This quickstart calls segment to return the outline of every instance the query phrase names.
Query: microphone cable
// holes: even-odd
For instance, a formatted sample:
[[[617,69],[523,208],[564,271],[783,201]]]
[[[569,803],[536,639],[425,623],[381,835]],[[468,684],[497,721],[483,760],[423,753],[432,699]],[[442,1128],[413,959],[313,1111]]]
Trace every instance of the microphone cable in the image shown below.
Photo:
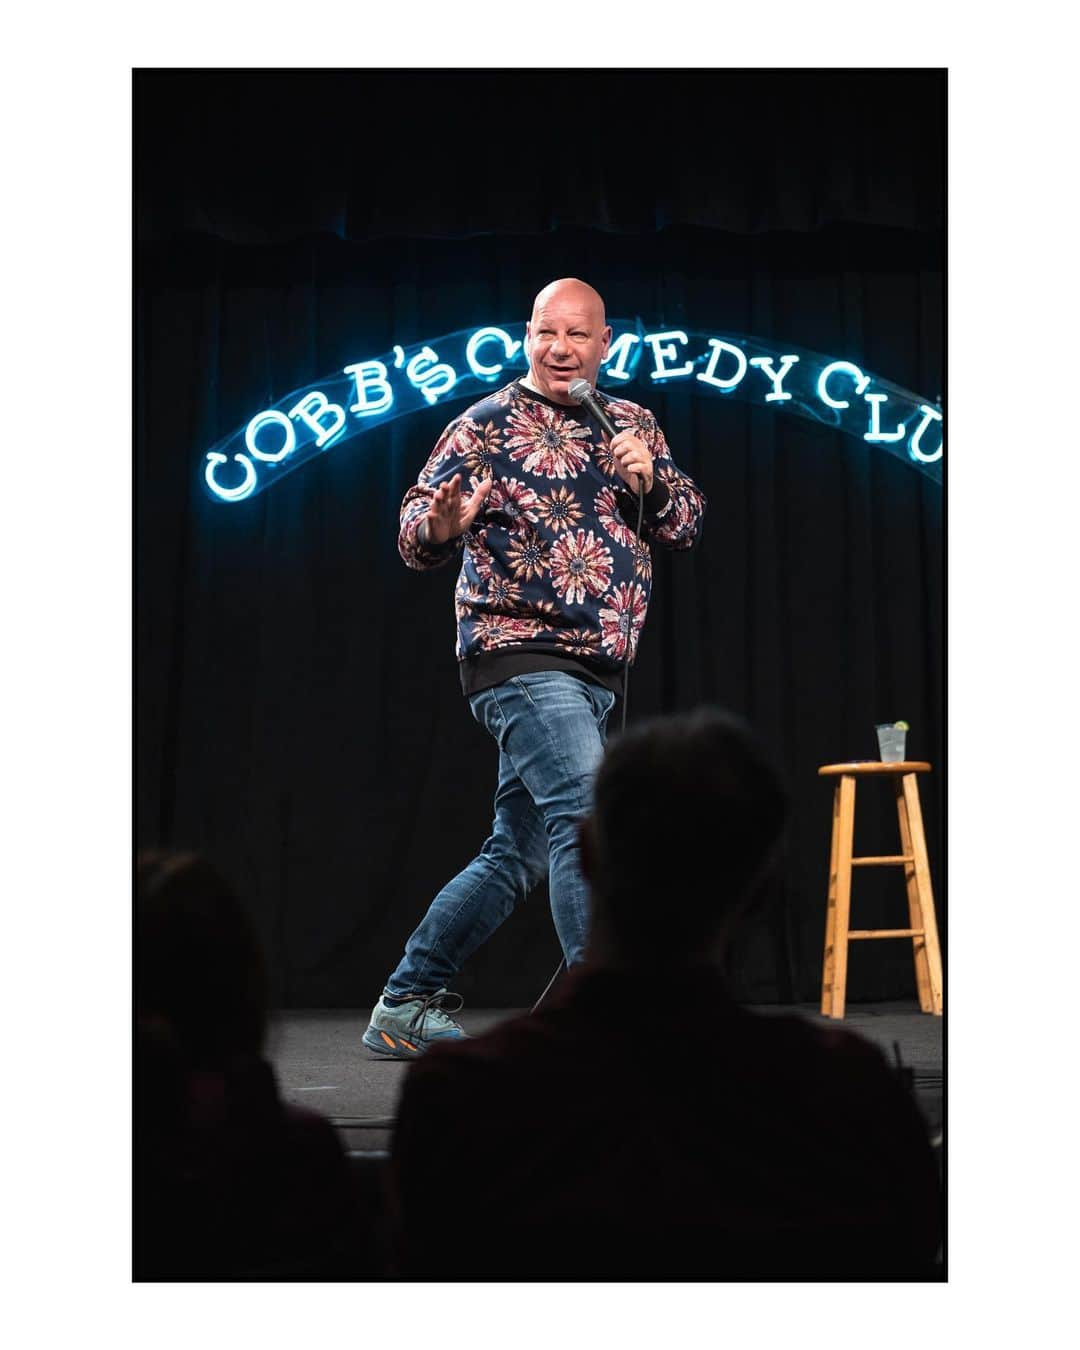
[[[627,643],[623,667],[623,701],[620,730],[625,732],[628,701],[628,687],[629,665],[632,646],[632,612],[628,608],[627,615],[626,642]],[[643,537],[644,491],[643,482],[639,475],[638,492],[638,517],[636,531],[638,546],[643,546]]]
[[[632,610],[628,607],[626,619],[626,648],[623,665],[623,681],[621,720],[620,730],[625,733],[628,702],[628,682],[630,658],[632,647]],[[637,542],[640,547],[643,543],[644,488],[642,478],[638,474],[638,515],[636,531]],[[538,1009],[563,971],[567,967],[564,956],[559,965],[543,991],[530,1011],[530,1015]],[[594,409],[586,404],[590,411]]]

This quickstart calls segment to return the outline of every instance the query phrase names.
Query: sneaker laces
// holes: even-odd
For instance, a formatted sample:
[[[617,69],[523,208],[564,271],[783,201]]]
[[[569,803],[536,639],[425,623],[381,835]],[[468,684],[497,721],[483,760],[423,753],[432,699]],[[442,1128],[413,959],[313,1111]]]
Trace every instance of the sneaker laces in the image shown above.
[[[409,1020],[409,1027],[422,1034],[426,1020],[430,1018],[437,1027],[458,1027],[446,1012],[456,1012],[462,1008],[464,1000],[460,994],[448,992],[444,989],[416,999],[419,1007]],[[447,1001],[456,1000],[456,1003]]]

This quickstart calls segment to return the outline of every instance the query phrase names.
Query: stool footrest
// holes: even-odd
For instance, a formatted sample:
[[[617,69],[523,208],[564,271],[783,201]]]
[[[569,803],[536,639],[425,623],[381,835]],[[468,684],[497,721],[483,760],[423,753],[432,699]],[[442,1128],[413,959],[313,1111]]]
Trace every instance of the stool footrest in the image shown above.
[[[875,866],[914,864],[914,856],[906,855],[853,857],[851,861],[853,866]]]
[[[875,930],[849,930],[847,935],[850,940],[863,939],[910,937],[924,936],[924,929],[909,929]]]

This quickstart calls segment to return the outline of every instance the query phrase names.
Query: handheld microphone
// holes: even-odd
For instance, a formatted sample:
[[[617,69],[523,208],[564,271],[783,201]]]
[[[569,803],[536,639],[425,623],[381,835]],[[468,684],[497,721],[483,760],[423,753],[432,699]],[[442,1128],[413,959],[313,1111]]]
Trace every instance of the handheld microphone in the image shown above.
[[[578,378],[570,382],[567,392],[570,398],[576,403],[584,407],[595,419],[609,436],[614,437],[617,433],[617,429],[600,404],[591,385],[583,378]]]
[[[618,431],[599,402],[591,385],[582,377],[570,382],[567,392],[570,398],[589,412],[609,436],[614,437]],[[643,483],[639,475],[638,481],[639,515],[637,535],[641,538],[641,514],[643,510],[644,492]]]

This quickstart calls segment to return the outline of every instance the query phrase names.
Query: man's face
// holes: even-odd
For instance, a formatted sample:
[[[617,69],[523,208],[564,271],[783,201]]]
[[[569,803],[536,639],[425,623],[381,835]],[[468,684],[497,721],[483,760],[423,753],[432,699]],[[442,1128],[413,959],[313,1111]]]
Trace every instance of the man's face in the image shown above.
[[[537,390],[554,401],[569,405],[573,403],[567,392],[570,382],[583,377],[594,387],[601,362],[607,355],[611,337],[611,328],[605,325],[602,303],[594,293],[579,287],[565,287],[541,296],[526,327],[526,339],[530,365],[530,380]]]

